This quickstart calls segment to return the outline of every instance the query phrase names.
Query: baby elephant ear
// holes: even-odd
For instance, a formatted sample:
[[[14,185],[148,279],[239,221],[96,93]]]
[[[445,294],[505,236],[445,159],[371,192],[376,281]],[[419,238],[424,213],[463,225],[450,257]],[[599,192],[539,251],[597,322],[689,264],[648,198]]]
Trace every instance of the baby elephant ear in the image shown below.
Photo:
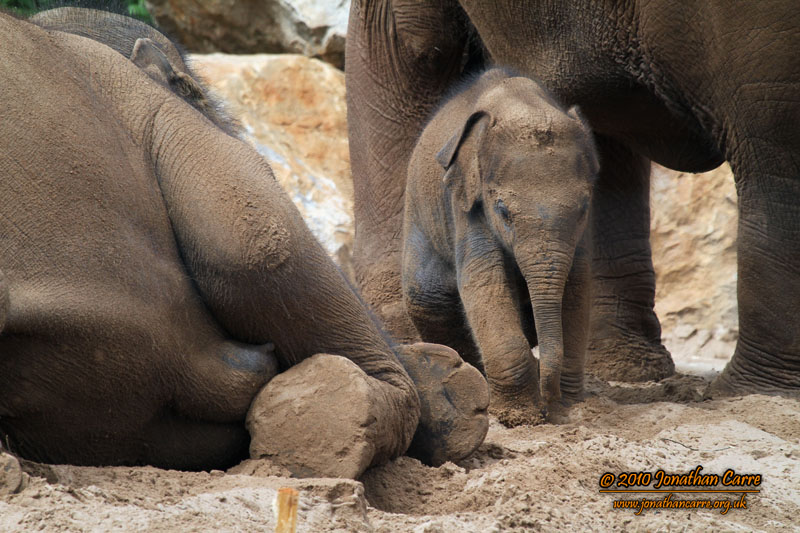
[[[130,60],[152,78],[168,86],[170,90],[206,114],[210,113],[204,92],[201,86],[190,76],[173,68],[166,56],[154,41],[148,38],[139,38],[134,45]]]
[[[169,86],[170,79],[176,76],[175,71],[165,55],[157,45],[150,38],[139,38],[135,43],[129,59],[152,78]]]
[[[577,105],[574,105],[567,110],[567,115],[573,119],[581,123],[585,123],[585,120],[582,113]]]
[[[450,138],[436,155],[436,160],[445,170],[449,169],[456,157],[460,146],[470,133],[472,128],[486,113],[482,111],[477,111],[471,114],[459,130]]]

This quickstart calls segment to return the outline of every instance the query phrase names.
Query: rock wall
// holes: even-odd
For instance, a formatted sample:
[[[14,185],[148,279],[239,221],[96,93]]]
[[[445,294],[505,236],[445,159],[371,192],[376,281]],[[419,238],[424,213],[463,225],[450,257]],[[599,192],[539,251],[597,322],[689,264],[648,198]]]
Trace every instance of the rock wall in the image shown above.
[[[295,55],[264,55],[234,56],[214,54],[193,56],[194,67],[227,102],[242,123],[253,144],[270,162],[279,181],[290,194],[313,231],[345,272],[351,273],[350,255],[353,236],[352,195],[347,138],[344,77],[341,71],[319,61]],[[652,229],[653,257],[657,279],[656,310],[662,322],[664,341],[680,365],[721,369],[733,351],[738,332],[736,297],[736,192],[729,167],[725,165],[711,172],[695,175],[676,172],[654,165],[652,177]]]
[[[738,213],[736,192],[730,167],[726,164],[710,172],[697,175],[675,172],[653,164],[651,184],[651,238],[657,283],[656,310],[662,324],[662,339],[679,363],[692,367],[721,369],[733,353],[738,335],[738,313],[736,295],[736,242]]]
[[[344,45],[350,4],[350,0],[238,0],[234,2],[227,0],[147,0],[147,8],[159,27],[192,51],[201,53],[220,52],[243,54],[252,53],[294,53],[322,59],[342,69],[344,62]]]

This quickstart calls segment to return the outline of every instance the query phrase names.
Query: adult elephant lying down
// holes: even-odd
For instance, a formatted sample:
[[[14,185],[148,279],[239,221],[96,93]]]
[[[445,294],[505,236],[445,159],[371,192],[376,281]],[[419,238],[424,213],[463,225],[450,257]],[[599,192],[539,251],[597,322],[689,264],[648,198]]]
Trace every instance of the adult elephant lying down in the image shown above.
[[[243,421],[254,396],[275,372],[276,359],[283,370],[319,352],[343,355],[364,371],[364,398],[353,399],[369,407],[370,427],[366,434],[367,466],[404,453],[414,434],[421,410],[418,393],[392,347],[353,290],[310,233],[285,193],[277,185],[266,162],[247,144],[223,131],[149,73],[107,46],[84,37],[52,31],[0,14],[0,41],[14,44],[0,47],[0,295],[0,440],[13,451],[34,460],[83,464],[146,464],[175,468],[223,468],[245,457],[249,440]],[[479,405],[470,425],[475,447],[485,433],[486,418]],[[439,435],[428,434],[422,445],[440,446]]]

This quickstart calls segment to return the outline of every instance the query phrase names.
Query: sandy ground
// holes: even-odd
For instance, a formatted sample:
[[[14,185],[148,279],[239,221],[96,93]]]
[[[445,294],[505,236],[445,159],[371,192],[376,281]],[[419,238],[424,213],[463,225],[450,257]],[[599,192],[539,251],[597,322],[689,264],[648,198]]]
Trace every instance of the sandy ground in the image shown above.
[[[280,470],[265,463],[250,461],[228,472],[191,473],[145,468],[92,468],[24,463],[26,488],[15,494],[0,497],[0,531],[272,531],[275,525],[274,504],[277,489],[288,486],[301,490],[298,531],[451,532],[535,531],[800,531],[800,401],[759,395],[703,402],[700,394],[712,372],[706,366],[705,376],[680,374],[663,382],[635,385],[588,380],[588,399],[572,408],[563,423],[508,429],[493,421],[487,439],[476,454],[460,463],[431,468],[405,457],[367,472],[360,482],[334,479],[297,480],[279,476]],[[667,494],[600,494],[599,480],[604,473],[645,472],[689,473],[701,465],[703,474],[722,474],[728,469],[762,476],[762,483],[743,497],[747,508],[730,509],[725,515],[718,509],[647,509],[637,516],[632,509],[614,509],[613,500],[662,500]],[[670,500],[689,499],[742,501],[742,493],[673,494]]]

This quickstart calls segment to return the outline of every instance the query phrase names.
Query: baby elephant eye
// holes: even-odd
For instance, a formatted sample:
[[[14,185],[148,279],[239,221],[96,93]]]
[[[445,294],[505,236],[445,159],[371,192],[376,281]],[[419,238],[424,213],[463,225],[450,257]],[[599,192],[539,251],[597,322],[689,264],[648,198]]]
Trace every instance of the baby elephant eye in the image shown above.
[[[502,200],[498,200],[495,205],[495,209],[497,213],[501,216],[507,221],[510,219],[510,213],[508,208]]]

